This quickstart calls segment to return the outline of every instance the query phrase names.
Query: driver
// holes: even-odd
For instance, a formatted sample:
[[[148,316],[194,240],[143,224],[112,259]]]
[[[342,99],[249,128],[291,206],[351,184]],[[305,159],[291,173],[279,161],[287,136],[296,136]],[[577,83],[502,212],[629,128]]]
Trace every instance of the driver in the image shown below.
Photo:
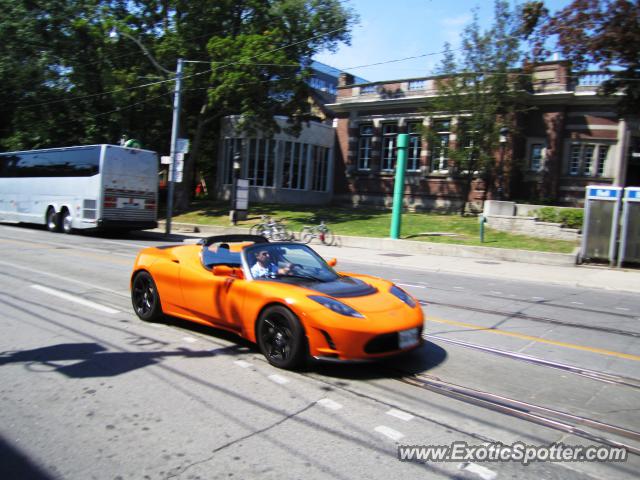
[[[291,263],[285,267],[279,268],[275,262],[271,260],[270,253],[266,250],[261,250],[255,254],[256,262],[251,269],[251,274],[253,278],[272,276],[276,274],[288,274],[291,270]]]

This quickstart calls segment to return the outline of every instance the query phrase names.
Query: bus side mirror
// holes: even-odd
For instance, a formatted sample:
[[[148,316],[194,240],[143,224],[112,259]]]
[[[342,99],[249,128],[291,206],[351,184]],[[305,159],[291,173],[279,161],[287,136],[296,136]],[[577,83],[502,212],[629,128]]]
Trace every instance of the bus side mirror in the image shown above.
[[[215,276],[220,276],[233,278],[240,279],[244,279],[244,275],[242,269],[237,267],[233,267],[228,265],[215,265],[212,271]]]
[[[337,259],[335,258],[331,258],[333,259],[328,260],[327,264],[331,267],[333,267],[337,265]]]

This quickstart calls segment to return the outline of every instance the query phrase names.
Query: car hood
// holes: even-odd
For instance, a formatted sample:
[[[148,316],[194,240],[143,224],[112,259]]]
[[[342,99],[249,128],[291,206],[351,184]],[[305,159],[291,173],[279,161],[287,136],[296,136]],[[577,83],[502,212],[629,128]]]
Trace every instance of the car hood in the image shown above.
[[[377,292],[376,288],[359,279],[351,277],[344,276],[330,282],[319,282],[308,285],[305,287],[328,296],[336,298],[346,298],[359,297],[373,294]]]

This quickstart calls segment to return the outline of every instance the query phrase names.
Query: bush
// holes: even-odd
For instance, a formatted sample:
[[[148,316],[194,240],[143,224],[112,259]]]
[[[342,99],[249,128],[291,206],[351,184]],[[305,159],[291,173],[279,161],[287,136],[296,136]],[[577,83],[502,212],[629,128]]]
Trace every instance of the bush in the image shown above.
[[[565,208],[561,209],[552,207],[543,207],[535,211],[535,215],[543,222],[560,223],[564,227],[578,229],[582,228],[584,214],[583,209],[573,208]]]

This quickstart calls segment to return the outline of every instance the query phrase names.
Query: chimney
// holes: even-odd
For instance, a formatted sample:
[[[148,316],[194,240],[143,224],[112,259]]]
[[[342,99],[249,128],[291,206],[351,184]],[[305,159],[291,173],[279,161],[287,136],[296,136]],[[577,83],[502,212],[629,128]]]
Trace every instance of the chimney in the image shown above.
[[[343,87],[348,85],[352,85],[354,82],[354,76],[351,74],[345,72],[341,72],[339,76],[338,87]]]

